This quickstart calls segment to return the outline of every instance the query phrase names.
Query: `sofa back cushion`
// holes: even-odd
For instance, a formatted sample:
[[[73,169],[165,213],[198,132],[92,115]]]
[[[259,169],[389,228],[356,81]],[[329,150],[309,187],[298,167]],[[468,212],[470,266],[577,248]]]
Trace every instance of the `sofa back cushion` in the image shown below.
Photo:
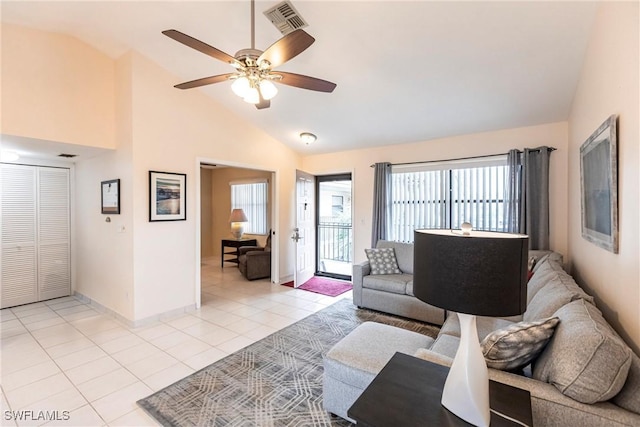
[[[532,282],[536,276],[543,278],[544,282],[539,284],[536,282],[531,283],[532,287],[528,292],[538,286],[537,292],[532,292],[533,296],[529,301],[525,312],[523,315],[523,320],[528,321],[540,320],[551,316],[561,307],[570,302],[580,299],[593,303],[593,297],[585,293],[575,282],[573,278],[560,267],[552,264],[548,264],[542,267],[533,275]]]
[[[393,248],[395,251],[396,259],[399,267],[402,272],[408,274],[413,274],[413,268],[414,244],[389,241],[383,240],[379,240],[377,244],[377,248]]]
[[[535,257],[535,262],[534,266],[532,270],[534,273],[546,262],[551,262],[558,263],[561,267],[563,263],[563,255],[557,252],[550,251],[546,250],[529,250],[529,257]]]
[[[533,365],[533,378],[552,384],[567,396],[583,403],[590,404],[611,399],[621,390],[627,378],[632,359],[630,349],[607,323],[598,309],[587,301],[580,299],[561,307],[554,315],[561,319],[552,338],[545,349]]]
[[[550,280],[556,273],[549,263],[544,263],[532,276],[529,280],[527,284],[527,304],[529,304],[534,297]]]

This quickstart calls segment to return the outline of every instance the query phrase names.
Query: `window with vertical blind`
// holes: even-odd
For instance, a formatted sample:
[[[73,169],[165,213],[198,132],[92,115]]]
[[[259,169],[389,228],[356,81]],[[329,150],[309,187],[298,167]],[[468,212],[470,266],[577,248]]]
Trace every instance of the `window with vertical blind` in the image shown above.
[[[266,235],[268,232],[268,181],[231,182],[231,209],[242,208],[248,220],[244,228],[244,234]]]
[[[396,165],[392,166],[389,235],[387,239],[404,242],[413,242],[413,233],[415,229],[428,228],[458,228],[462,222],[470,222],[476,230],[503,231],[503,219],[505,191],[505,181],[507,173],[506,156],[492,156],[483,158],[404,165]]]

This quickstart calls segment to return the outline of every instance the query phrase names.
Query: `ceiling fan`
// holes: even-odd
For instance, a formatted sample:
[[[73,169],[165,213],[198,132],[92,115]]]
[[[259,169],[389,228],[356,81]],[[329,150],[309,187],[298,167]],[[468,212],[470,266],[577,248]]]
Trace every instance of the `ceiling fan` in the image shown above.
[[[328,81],[304,75],[273,70],[307,49],[316,40],[302,29],[296,29],[275,42],[263,52],[255,48],[255,0],[251,0],[251,48],[240,50],[233,56],[192,37],[174,29],[163,31],[164,35],[214,58],[228,63],[235,68],[235,72],[211,76],[175,85],[178,89],[188,89],[231,80],[233,81],[232,88],[235,94],[243,98],[246,102],[254,104],[259,110],[270,107],[270,101],[277,93],[277,89],[273,82],[310,90],[330,93],[335,89],[336,84]]]

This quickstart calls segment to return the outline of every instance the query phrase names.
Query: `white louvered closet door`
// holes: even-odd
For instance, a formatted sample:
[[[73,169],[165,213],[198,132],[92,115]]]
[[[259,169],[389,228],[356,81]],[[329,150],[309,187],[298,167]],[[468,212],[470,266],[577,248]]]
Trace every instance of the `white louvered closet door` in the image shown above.
[[[37,225],[36,195],[37,183],[37,169],[29,166],[9,165],[3,164],[2,169],[2,275],[1,299],[2,308],[37,301],[38,297],[37,280],[37,255],[36,251]]]
[[[52,168],[3,164],[1,168],[2,176],[2,249],[0,298],[2,308],[28,303],[70,294],[69,174],[69,170]]]
[[[70,204],[69,195],[69,169],[45,168],[39,168],[38,226],[38,277],[39,301],[69,295],[70,291],[70,227],[69,208]]]

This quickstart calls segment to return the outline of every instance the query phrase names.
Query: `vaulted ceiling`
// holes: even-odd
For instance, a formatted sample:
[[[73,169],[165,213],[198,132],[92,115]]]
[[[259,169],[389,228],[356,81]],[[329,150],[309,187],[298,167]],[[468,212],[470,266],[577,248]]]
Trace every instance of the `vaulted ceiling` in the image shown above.
[[[546,2],[324,1],[293,0],[293,4],[309,25],[304,30],[316,38],[314,45],[278,69],[308,75],[338,83],[331,95],[281,85],[269,109],[258,110],[233,94],[228,81],[198,89],[238,115],[299,152],[309,154],[427,140],[442,137],[567,120],[578,80],[597,4],[593,2]],[[115,2],[2,1],[2,21],[75,36],[115,58],[133,48],[176,75],[176,83],[233,71],[229,66],[163,36],[160,31],[175,28],[232,55],[250,45],[250,1]],[[256,48],[263,50],[283,36],[262,13],[279,1],[256,2]],[[319,140],[307,147],[296,138],[301,131],[314,132]]]

